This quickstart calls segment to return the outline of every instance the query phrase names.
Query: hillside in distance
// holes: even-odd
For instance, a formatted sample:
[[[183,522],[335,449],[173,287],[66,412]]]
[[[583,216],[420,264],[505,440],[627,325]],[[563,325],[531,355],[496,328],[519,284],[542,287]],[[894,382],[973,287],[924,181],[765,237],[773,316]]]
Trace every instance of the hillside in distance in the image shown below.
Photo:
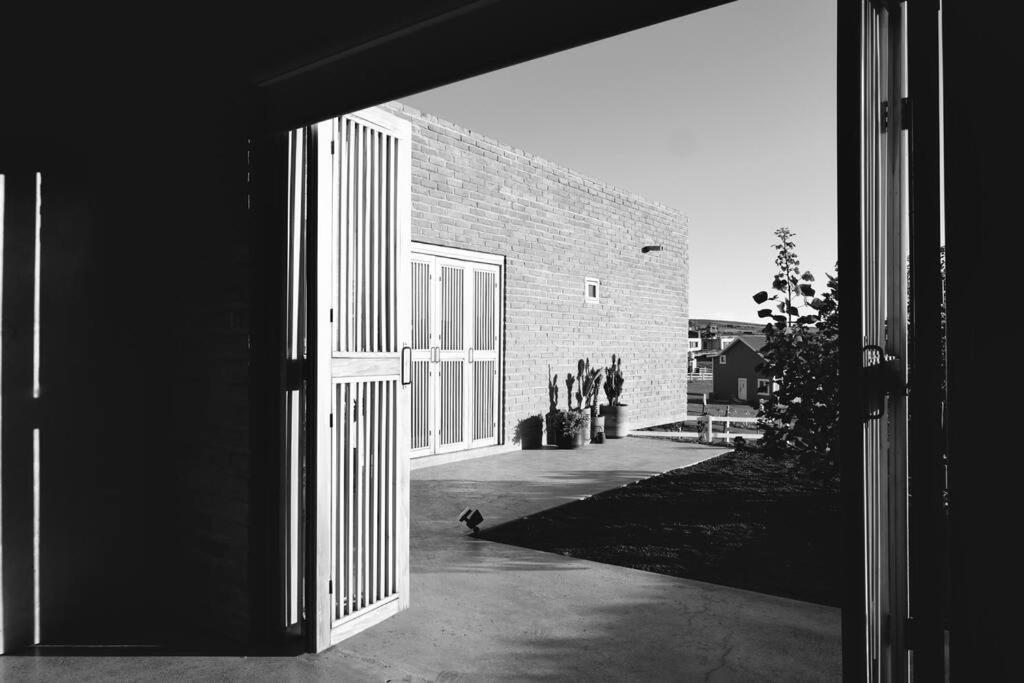
[[[720,336],[751,335],[759,335],[763,333],[765,323],[759,323],[725,320],[692,318],[689,321],[689,329],[695,331],[703,329],[707,325],[716,325]]]

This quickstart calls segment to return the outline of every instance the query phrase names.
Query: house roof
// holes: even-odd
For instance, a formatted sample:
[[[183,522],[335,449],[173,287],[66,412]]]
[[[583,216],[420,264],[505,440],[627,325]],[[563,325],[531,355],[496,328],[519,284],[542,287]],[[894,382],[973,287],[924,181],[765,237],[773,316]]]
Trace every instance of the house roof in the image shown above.
[[[743,343],[759,354],[761,349],[766,343],[766,337],[762,335],[738,335],[726,348],[722,350],[722,353],[726,353],[738,343]]]

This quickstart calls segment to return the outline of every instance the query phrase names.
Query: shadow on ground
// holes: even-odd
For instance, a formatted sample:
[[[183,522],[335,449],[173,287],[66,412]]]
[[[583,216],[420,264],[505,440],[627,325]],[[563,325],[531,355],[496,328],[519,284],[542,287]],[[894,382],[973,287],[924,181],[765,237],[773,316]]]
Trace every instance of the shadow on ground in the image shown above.
[[[755,453],[730,453],[684,469],[670,472],[488,528],[479,535],[483,539],[679,577],[689,578],[835,606],[840,605],[840,512],[837,488],[789,469],[785,463]]]

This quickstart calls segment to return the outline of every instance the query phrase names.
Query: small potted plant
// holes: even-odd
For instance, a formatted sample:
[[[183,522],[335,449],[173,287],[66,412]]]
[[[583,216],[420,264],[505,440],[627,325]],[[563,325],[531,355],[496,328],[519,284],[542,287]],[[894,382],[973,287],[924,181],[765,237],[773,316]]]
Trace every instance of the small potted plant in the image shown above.
[[[573,410],[559,411],[559,420],[558,447],[565,449],[575,449],[583,446],[583,416],[581,412]]]
[[[543,444],[543,438],[544,420],[540,414],[528,416],[517,423],[515,432],[513,439],[513,443],[520,443],[523,450],[540,449]]]
[[[602,413],[604,417],[604,430],[606,438],[620,438],[625,436],[628,431],[629,417],[627,406],[621,402],[621,397],[624,380],[621,369],[622,361],[621,357],[616,357],[613,353],[611,365],[605,370],[604,389],[608,403],[602,406]]]

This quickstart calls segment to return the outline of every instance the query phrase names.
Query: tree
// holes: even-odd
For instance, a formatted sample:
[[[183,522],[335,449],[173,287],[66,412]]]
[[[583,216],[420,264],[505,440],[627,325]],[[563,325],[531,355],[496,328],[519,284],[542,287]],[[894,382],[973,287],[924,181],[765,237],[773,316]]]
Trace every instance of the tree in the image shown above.
[[[764,436],[762,442],[767,452],[780,456],[796,456],[801,464],[829,478],[838,474],[838,421],[839,415],[838,310],[839,296],[837,276],[828,276],[827,291],[818,297],[813,285],[814,276],[808,271],[801,273],[793,233],[786,227],[774,231],[777,238],[775,264],[778,269],[772,283],[772,295],[763,290],[752,297],[757,304],[772,302],[771,307],[759,309],[758,316],[772,320],[764,329],[766,343],[760,352],[764,359],[758,370],[773,380],[773,389],[759,413]]]

